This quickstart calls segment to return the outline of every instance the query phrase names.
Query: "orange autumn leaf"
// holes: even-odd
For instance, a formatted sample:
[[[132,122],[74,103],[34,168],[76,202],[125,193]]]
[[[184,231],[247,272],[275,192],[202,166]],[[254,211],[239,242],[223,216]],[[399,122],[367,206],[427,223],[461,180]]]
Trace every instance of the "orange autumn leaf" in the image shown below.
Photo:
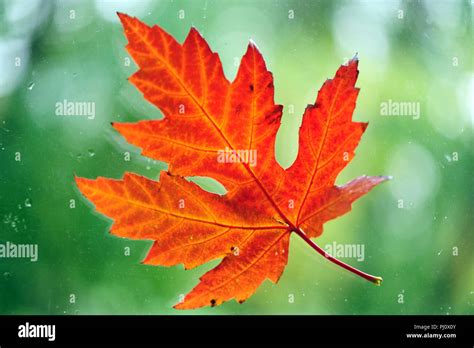
[[[273,78],[255,44],[250,42],[233,83],[226,80],[220,60],[195,28],[191,29],[182,45],[159,26],[150,27],[139,20],[119,13],[128,41],[127,50],[140,68],[129,80],[143,93],[145,99],[163,111],[164,119],[112,124],[128,142],[141,148],[143,155],[169,163],[168,172],[162,172],[158,182],[129,172],[121,180],[76,178],[79,189],[95,206],[98,211],[114,220],[111,232],[120,237],[155,241],[143,263],[167,266],[182,264],[189,269],[215,259],[223,258],[219,265],[202,276],[199,283],[175,308],[186,309],[218,304],[231,299],[242,302],[252,295],[266,278],[277,283],[287,263],[290,233],[295,232],[320,253],[320,248],[309,238],[321,235],[324,223],[350,211],[351,203],[388,178],[381,176],[362,176],[342,186],[335,186],[336,177],[352,158],[367,124],[352,121],[358,90],[355,86],[358,73],[356,58],[339,68],[334,78],[325,82],[318,94],[315,104],[306,108],[300,130],[298,156],[292,166],[285,170],[276,161],[274,152],[276,135],[282,117],[282,106],[275,104]],[[183,177],[187,176],[205,176],[215,179],[224,185],[227,191],[224,195],[211,194]],[[328,259],[376,283],[382,280],[354,269],[326,254]]]

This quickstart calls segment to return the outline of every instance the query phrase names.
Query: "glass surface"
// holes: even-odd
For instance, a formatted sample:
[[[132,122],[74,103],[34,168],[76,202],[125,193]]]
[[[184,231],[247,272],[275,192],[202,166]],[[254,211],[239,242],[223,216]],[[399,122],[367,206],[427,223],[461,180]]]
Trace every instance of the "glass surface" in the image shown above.
[[[0,1],[0,243],[38,244],[38,260],[0,258],[0,314],[474,314],[473,177],[474,149],[472,142],[474,77],[473,62],[472,5],[470,1],[68,1]],[[363,258],[345,257],[341,260],[385,279],[380,288],[328,262],[296,236],[291,237],[289,263],[277,286],[267,280],[244,305],[231,301],[218,307],[180,312],[171,307],[196,284],[200,275],[218,263],[214,262],[186,272],[181,265],[169,268],[140,265],[152,242],[118,238],[107,233],[112,221],[97,213],[80,194],[74,182],[74,175],[92,178],[99,176],[119,178],[128,170],[155,179],[168,164],[140,156],[139,149],[126,143],[110,126],[110,122],[161,118],[161,112],[143,99],[140,93],[126,80],[137,68],[124,49],[126,41],[115,11],[121,11],[162,27],[182,43],[191,26],[195,26],[222,60],[226,76],[232,80],[250,38],[257,43],[274,78],[276,102],[284,105],[284,114],[276,145],[278,161],[286,168],[295,160],[299,127],[305,106],[314,102],[319,88],[345,61],[357,54],[360,60],[359,96],[353,120],[370,122],[351,164],[337,177],[338,185],[361,175],[391,175],[395,177],[355,203],[351,212],[324,225],[324,234],[315,241],[322,247],[335,244],[364,246]],[[95,103],[95,117],[60,117],[55,114],[56,104],[65,100]],[[419,110],[404,116],[386,116],[382,109],[392,103],[413,103]],[[200,181],[209,190],[219,189],[213,182]],[[130,161],[125,160],[126,151],[130,153]]]

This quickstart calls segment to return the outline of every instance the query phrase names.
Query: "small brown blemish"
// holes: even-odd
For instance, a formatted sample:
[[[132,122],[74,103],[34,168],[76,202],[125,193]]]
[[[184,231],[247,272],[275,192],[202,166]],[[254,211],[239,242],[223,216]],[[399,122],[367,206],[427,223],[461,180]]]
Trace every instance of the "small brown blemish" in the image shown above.
[[[242,104],[238,104],[235,108],[235,113],[238,114],[241,112],[242,108]]]
[[[255,85],[251,84],[249,86],[250,91],[253,92],[254,90],[254,86]]]
[[[232,251],[236,250],[235,249],[235,247],[233,246],[229,249]]]
[[[217,303],[216,299],[211,299],[210,303],[212,307],[216,306],[216,301]]]

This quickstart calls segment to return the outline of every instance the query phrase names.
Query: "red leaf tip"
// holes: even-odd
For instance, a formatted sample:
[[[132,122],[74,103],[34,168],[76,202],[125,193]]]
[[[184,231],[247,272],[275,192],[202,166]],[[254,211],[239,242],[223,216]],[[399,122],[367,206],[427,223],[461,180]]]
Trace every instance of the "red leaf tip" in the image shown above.
[[[193,25],[192,25],[189,31],[188,36],[192,34],[194,35],[198,35],[199,37],[203,38],[203,36],[197,28]]]
[[[254,40],[253,39],[249,39],[249,42],[248,47],[254,49],[259,52],[260,52],[260,50],[258,46]]]
[[[132,18],[128,15],[124,13],[120,12],[117,11],[116,13],[119,18],[122,22],[122,23],[127,19],[128,19]]]

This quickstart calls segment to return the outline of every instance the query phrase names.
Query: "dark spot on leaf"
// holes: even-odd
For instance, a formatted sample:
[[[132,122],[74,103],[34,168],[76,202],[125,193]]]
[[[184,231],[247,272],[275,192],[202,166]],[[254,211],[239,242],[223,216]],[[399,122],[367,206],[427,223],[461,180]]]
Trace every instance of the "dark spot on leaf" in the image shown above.
[[[215,300],[217,299],[211,299],[210,303],[213,308],[215,306],[217,301]]]
[[[254,91],[254,87],[253,84],[251,84],[249,85],[250,91],[254,92],[252,91]]]
[[[233,246],[229,249],[232,251],[236,250],[235,249],[235,247]]]
[[[319,104],[317,103],[313,104],[308,104],[305,111],[307,111],[315,109],[319,107]]]
[[[235,108],[235,112],[236,114],[240,114],[240,113],[242,109],[242,104],[238,104]]]
[[[267,114],[265,117],[266,122],[267,122],[270,124],[277,122],[279,122],[281,117],[282,107],[281,105],[276,105],[272,112],[272,113]]]

